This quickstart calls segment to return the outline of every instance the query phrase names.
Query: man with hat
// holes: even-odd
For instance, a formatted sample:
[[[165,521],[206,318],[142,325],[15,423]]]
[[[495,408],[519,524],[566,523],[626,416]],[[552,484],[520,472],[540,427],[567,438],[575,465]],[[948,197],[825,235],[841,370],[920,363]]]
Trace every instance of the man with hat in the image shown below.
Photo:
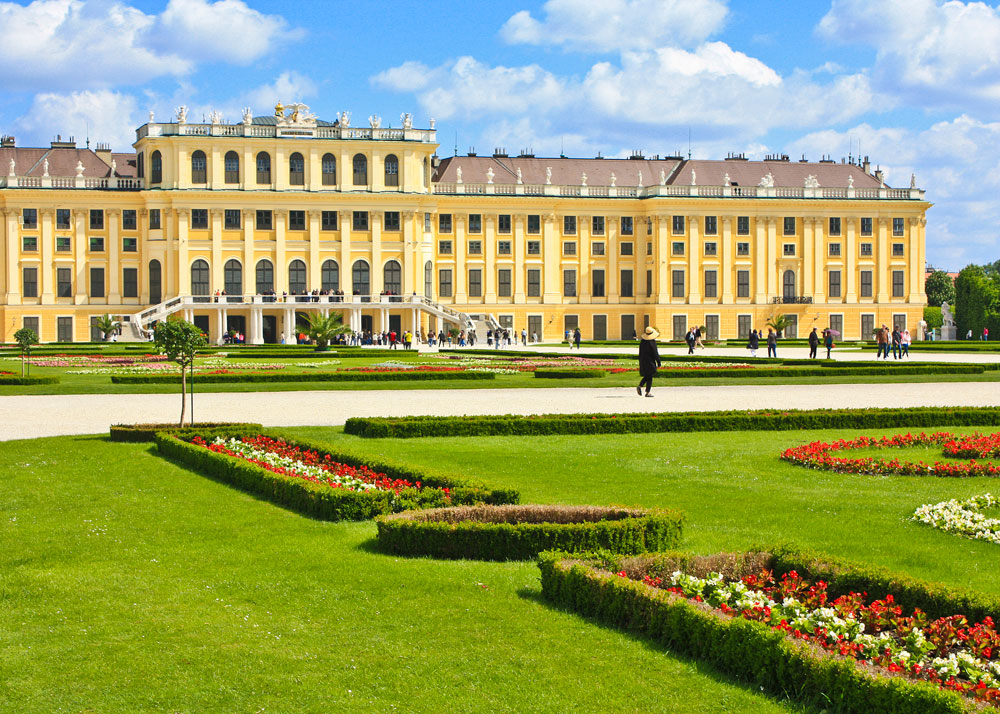
[[[661,364],[656,342],[659,335],[658,331],[651,326],[647,326],[641,336],[639,351],[639,371],[642,379],[637,387],[637,394],[643,396],[643,387],[645,384],[645,397],[652,397],[651,391],[653,378]]]

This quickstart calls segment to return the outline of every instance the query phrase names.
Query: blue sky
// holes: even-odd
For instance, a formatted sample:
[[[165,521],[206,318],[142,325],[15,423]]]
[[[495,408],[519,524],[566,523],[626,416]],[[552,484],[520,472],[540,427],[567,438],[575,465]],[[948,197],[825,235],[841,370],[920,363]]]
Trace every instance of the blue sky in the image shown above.
[[[859,151],[887,171],[889,185],[909,185],[911,172],[935,204],[928,215],[928,260],[948,270],[1000,258],[1000,121],[1000,9],[989,3],[929,0],[757,0],[574,0],[416,3],[223,0],[39,0],[30,2],[0,2],[0,132],[15,135],[20,146],[45,145],[57,134],[107,143],[126,151],[151,110],[164,121],[183,103],[194,121],[216,109],[235,122],[244,106],[270,114],[276,101],[304,101],[322,118],[350,110],[354,124],[367,125],[369,115],[398,126],[401,112],[413,112],[418,127],[435,118],[443,157],[453,152],[533,149],[537,155],[622,156],[637,148],[649,154],[687,152],[698,158],[721,158],[734,151],[759,159],[768,153],[840,158]]]

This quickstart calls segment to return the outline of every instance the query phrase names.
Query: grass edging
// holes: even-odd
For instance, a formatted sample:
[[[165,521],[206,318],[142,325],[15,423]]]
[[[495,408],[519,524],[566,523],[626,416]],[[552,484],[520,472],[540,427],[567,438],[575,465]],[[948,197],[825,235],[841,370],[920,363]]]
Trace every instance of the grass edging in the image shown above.
[[[493,380],[497,376],[493,372],[420,372],[415,370],[406,372],[352,372],[286,373],[274,372],[247,374],[195,374],[194,384],[221,383],[324,382],[422,381],[445,380]],[[110,380],[115,384],[181,384],[181,375],[113,375]]]
[[[0,386],[21,386],[47,384],[56,384],[60,382],[59,376],[49,376],[25,377],[0,375]]]
[[[263,428],[260,423],[226,422],[202,422],[193,427],[183,427],[173,423],[159,423],[115,424],[110,426],[109,435],[111,441],[120,442],[154,442],[157,433],[164,432],[182,436],[188,433],[197,433],[211,430],[215,435],[237,436],[252,433],[260,433]]]
[[[377,517],[377,541],[383,551],[397,555],[424,556],[446,559],[468,559],[493,561],[530,560],[542,551],[556,549],[569,552],[604,550],[616,553],[634,554],[677,547],[682,537],[684,516],[679,511],[650,509],[586,506],[502,505],[498,506],[467,506],[398,513]]]

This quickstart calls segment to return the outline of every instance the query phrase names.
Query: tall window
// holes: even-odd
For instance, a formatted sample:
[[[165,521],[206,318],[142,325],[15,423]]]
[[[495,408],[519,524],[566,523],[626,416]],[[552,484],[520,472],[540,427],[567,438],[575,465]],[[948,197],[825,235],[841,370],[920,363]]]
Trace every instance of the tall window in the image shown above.
[[[750,298],[750,271],[746,270],[739,270],[737,273],[737,297],[742,298]]]
[[[224,288],[227,294],[236,295],[241,295],[243,290],[242,281],[242,265],[237,259],[229,259],[224,266]]]
[[[199,184],[207,183],[207,161],[205,153],[200,150],[196,150],[191,157],[191,179],[192,183]]]
[[[577,231],[577,223],[576,216],[564,216],[564,224],[563,231],[564,235],[575,235]]]
[[[468,219],[468,232],[471,234],[478,234],[482,233],[482,214],[469,214]]]
[[[737,216],[737,235],[750,235],[750,221],[749,216]]]
[[[305,210],[290,210],[288,217],[288,230],[302,231],[306,230]]]
[[[904,219],[900,217],[894,217],[892,220],[892,236],[904,236]]]
[[[71,227],[71,213],[70,209],[56,209],[56,228],[59,230],[69,230]]]
[[[159,260],[154,259],[149,262],[148,270],[149,282],[149,304],[158,304],[162,299],[162,269]]]
[[[354,294],[363,295],[370,295],[370,271],[369,264],[363,260],[359,260],[354,263],[352,270],[352,282]]]
[[[591,231],[592,235],[604,235],[605,231],[605,216],[592,216],[592,226]]]
[[[510,268],[498,269],[498,297],[511,297],[512,291],[512,272]]]
[[[338,229],[338,211],[327,211],[325,210],[321,212],[321,231],[333,231]]]
[[[369,228],[368,211],[353,211],[352,222],[352,228],[356,231],[367,231]]]
[[[837,270],[829,270],[828,291],[828,297],[833,298],[841,298],[841,271]]]
[[[685,216],[674,215],[672,218],[672,234],[677,235],[683,235],[685,232]]]
[[[90,268],[90,297],[95,298],[101,298],[105,297],[105,269],[102,267]]]
[[[122,210],[122,226],[123,230],[136,230],[137,226],[137,210]]]
[[[796,217],[784,217],[783,222],[783,235],[788,236],[795,235],[796,231]]]
[[[364,155],[359,153],[354,156],[353,161],[353,184],[357,186],[367,186],[368,182],[367,175],[367,159]]]
[[[433,295],[433,265],[431,261],[426,261],[424,268],[424,295],[429,298]]]
[[[633,270],[629,269],[622,269],[620,272],[620,277],[619,292],[621,297],[626,298],[630,298],[634,297],[633,274]]]
[[[72,268],[57,268],[57,297],[62,298],[68,298],[72,297]]]
[[[225,209],[224,214],[224,228],[227,230],[238,230],[241,226],[241,210],[237,209]]]
[[[202,259],[197,259],[191,266],[191,287],[192,295],[210,295],[210,275],[208,263]]]
[[[271,210],[257,210],[256,213],[255,229],[259,231],[268,231],[273,229],[273,215]]]
[[[537,269],[527,269],[527,297],[541,297],[541,270]]]
[[[705,235],[717,235],[718,231],[718,216],[705,216],[704,227]]]
[[[671,297],[676,298],[683,298],[685,293],[685,274],[684,270],[672,270],[672,284]]]
[[[327,153],[322,158],[321,168],[322,178],[322,185],[327,186],[331,186],[336,185],[336,159],[333,154]]]
[[[892,297],[897,298],[904,297],[904,271],[898,270],[894,270],[892,273]]]
[[[289,291],[294,294],[301,294],[305,293],[307,288],[306,279],[306,264],[301,260],[296,259],[289,264],[288,275]]]
[[[439,269],[439,297],[452,297],[452,269]]]
[[[333,260],[325,260],[321,267],[321,289],[326,291],[339,290],[340,283],[339,276],[339,266],[337,262]]]
[[[263,259],[258,262],[256,266],[256,294],[267,294],[274,291],[274,276],[273,265],[268,259]]]
[[[57,317],[57,341],[62,342],[73,342],[73,317]]]
[[[605,297],[605,271],[602,269],[597,269],[592,271],[592,297]]]
[[[540,215],[535,214],[527,215],[527,233],[536,235],[540,233]]]
[[[632,216],[622,216],[620,222],[620,233],[623,235],[633,235],[634,227],[634,221]]]
[[[783,298],[788,299],[796,297],[796,278],[794,270],[786,270],[783,274]]]
[[[151,183],[158,184],[162,182],[162,159],[161,152],[157,150],[152,153],[151,158]]]
[[[834,236],[840,236],[842,229],[842,223],[840,217],[829,217],[829,235]]]
[[[266,152],[259,152],[256,157],[256,170],[257,176],[256,180],[257,184],[268,185],[272,183],[271,176],[271,160],[270,155]]]
[[[385,186],[395,187],[399,186],[399,163],[397,157],[392,154],[388,154],[384,160],[384,182]]]
[[[384,267],[384,289],[395,294],[400,294],[402,289],[401,284],[401,268],[399,263],[394,260],[389,260]]]
[[[123,268],[122,293],[122,297],[127,298],[138,298],[138,268],[130,267]]]
[[[497,232],[501,234],[510,234],[512,225],[511,216],[510,214],[500,214],[497,218]]]
[[[482,297],[482,269],[469,269],[469,276],[468,293],[469,297]]]
[[[706,270],[704,282],[705,286],[704,293],[704,298],[717,298],[718,296],[717,292],[718,288],[717,277],[717,270]]]
[[[577,273],[575,269],[564,269],[563,274],[563,293],[564,297],[577,297]]]
[[[304,186],[304,160],[302,154],[295,152],[289,158],[289,184],[293,186]]]
[[[862,270],[860,273],[860,297],[865,297],[869,298],[873,296],[873,271],[869,270]]]
[[[93,230],[104,230],[104,209],[92,209],[89,211],[90,219],[90,228]]]
[[[239,183],[239,155],[234,151],[228,151],[224,158],[225,184],[235,184]]]
[[[386,211],[384,214],[383,223],[383,227],[385,231],[396,232],[400,230],[400,211]]]
[[[38,298],[38,269],[34,267],[25,267],[22,271],[22,296],[29,298]],[[103,297],[103,280],[102,283],[102,291],[101,295],[92,295],[92,297]]]

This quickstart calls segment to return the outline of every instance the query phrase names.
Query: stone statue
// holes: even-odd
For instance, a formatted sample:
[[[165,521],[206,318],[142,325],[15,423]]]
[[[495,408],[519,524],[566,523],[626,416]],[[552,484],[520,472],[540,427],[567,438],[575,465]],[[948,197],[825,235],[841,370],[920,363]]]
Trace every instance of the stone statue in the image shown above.
[[[551,185],[552,171],[551,167],[546,167],[546,185]]]
[[[186,123],[188,109],[185,105],[181,105],[176,109],[177,119],[177,124],[182,124]]]
[[[113,159],[111,163],[111,175],[116,177],[117,173],[117,165],[115,160]]]
[[[372,114],[368,118],[369,124],[372,129],[379,129],[381,126],[381,122],[382,120],[380,116]]]
[[[638,171],[637,186],[640,188],[644,187],[643,186],[643,175],[641,170]]]
[[[759,182],[759,186],[765,188],[774,188],[774,179],[772,173],[768,172]]]
[[[911,173],[910,189],[916,189],[916,185],[915,174]]]
[[[953,314],[948,303],[944,301],[941,306],[942,317],[941,340],[953,340],[957,337],[956,333],[957,331]]]
[[[804,187],[808,189],[815,189],[821,187],[815,175],[810,174],[805,178]]]
[[[82,161],[78,161],[76,167],[76,178],[82,178],[85,170]]]
[[[456,183],[460,184],[463,183],[462,174],[462,169],[460,165],[456,170]]]
[[[434,130],[435,128],[435,121],[437,121],[433,118],[432,117],[429,121],[429,126],[430,130]]]
[[[517,169],[517,184],[519,185],[523,184],[522,170],[519,166]]]
[[[43,177],[48,177],[49,175],[49,162],[47,158],[43,160]]]
[[[661,170],[660,175],[660,183],[661,187],[666,185],[667,177],[664,170]]]
[[[723,185],[728,187],[732,185],[731,184],[730,177],[728,173],[725,173],[724,178]]]
[[[610,186],[612,187],[616,187],[616,180],[617,180],[616,176],[614,172],[612,172],[610,178]]]
[[[242,114],[242,120],[244,125],[248,125],[252,124],[253,114],[251,107],[244,107]]]
[[[148,114],[148,119],[149,123],[154,123],[155,119],[155,115],[153,110],[150,110]]]
[[[401,115],[402,126],[404,130],[408,130],[412,128],[412,114],[407,112],[402,114]]]
[[[853,189],[854,185],[854,182],[853,175],[849,175],[848,180],[848,187]]]
[[[212,125],[219,125],[222,121],[222,117],[221,113],[217,110],[213,110],[210,115],[210,121]]]
[[[581,175],[581,186],[587,186],[587,175],[584,171]]]
[[[697,185],[696,178],[696,173],[694,169],[692,169],[691,172],[691,186],[695,186]]]
[[[487,169],[486,175],[488,180],[487,181],[488,184],[494,184],[494,172],[492,166]]]
[[[351,112],[345,111],[337,114],[339,124],[341,127],[346,128],[350,127]]]

